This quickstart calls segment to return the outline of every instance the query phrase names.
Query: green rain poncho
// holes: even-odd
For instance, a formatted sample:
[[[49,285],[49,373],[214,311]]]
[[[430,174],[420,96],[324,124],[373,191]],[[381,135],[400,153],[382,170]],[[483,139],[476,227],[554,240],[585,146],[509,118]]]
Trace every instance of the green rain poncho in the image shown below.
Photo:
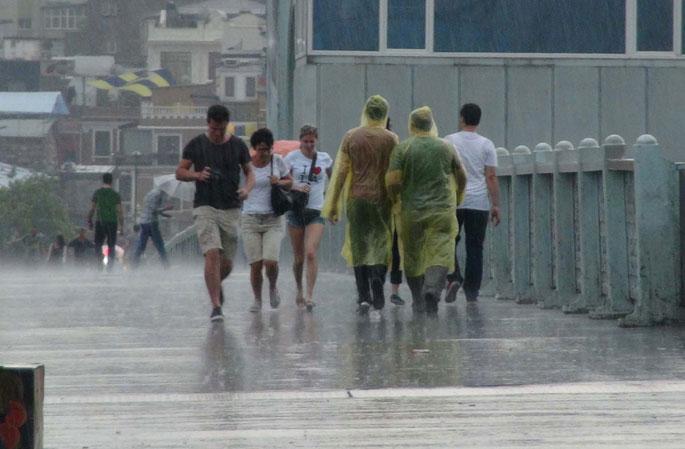
[[[391,228],[391,205],[384,181],[384,176],[388,167],[391,153],[398,141],[397,136],[386,129],[389,108],[387,101],[383,97],[376,95],[368,99],[364,108],[360,127],[349,130],[344,136],[337,154],[330,185],[322,215],[333,221],[339,221],[341,213],[345,213],[347,219],[342,254],[349,266],[376,265],[388,265],[391,257],[392,239]]]
[[[418,277],[423,275],[427,268],[434,266],[447,267],[450,271],[454,270],[454,241],[458,232],[458,226],[456,218],[456,208],[463,198],[466,182],[466,176],[456,152],[453,146],[438,138],[430,107],[423,107],[412,112],[409,125],[410,137],[395,147],[386,178],[386,184],[395,202],[400,204],[397,227],[405,273],[407,277]]]

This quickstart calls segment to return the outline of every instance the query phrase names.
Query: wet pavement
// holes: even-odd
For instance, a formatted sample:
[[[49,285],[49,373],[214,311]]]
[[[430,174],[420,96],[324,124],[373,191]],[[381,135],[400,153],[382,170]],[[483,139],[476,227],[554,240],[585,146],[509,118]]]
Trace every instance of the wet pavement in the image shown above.
[[[276,312],[266,306],[260,314],[250,313],[251,295],[246,272],[238,272],[223,284],[227,299],[225,323],[211,324],[208,319],[210,309],[199,265],[162,272],[149,269],[133,273],[58,272],[54,273],[3,271],[0,275],[0,363],[42,362],[46,367],[46,448],[175,447],[455,447],[456,440],[473,447],[555,447],[591,444],[582,439],[560,438],[553,419],[547,428],[536,419],[537,436],[526,439],[515,420],[496,424],[504,416],[513,416],[539,402],[538,412],[553,403],[579,414],[579,407],[591,414],[578,421],[579,429],[602,418],[601,404],[617,404],[616,424],[637,423],[648,427],[658,414],[664,435],[651,436],[676,445],[685,434],[673,420],[682,424],[685,408],[685,327],[621,329],[615,323],[482,297],[478,303],[467,305],[461,295],[455,306],[442,303],[438,317],[413,316],[411,308],[389,305],[380,317],[358,317],[355,313],[353,276],[321,274],[318,285],[317,306],[311,314],[295,308],[290,271],[284,268],[280,285],[283,304]],[[375,435],[373,421],[359,428],[362,416],[381,421],[390,418],[398,433],[384,443]],[[485,424],[511,426],[512,432],[489,440],[451,422],[479,428]],[[404,435],[412,414],[418,410],[438,434],[421,430]],[[481,387],[511,387],[497,390],[503,399],[497,406]],[[626,408],[655,417],[643,419],[620,412],[628,399],[637,405]],[[345,426],[362,433],[341,441],[334,430]],[[469,408],[471,403],[488,410],[477,423]],[[560,385],[551,403],[548,393],[549,384]],[[317,421],[312,430],[307,420],[309,406]],[[641,394],[640,386],[669,386]],[[618,433],[603,446],[624,443]],[[89,424],[86,432],[73,416]],[[258,438],[259,429],[273,429]],[[558,425],[569,425],[561,414]]]

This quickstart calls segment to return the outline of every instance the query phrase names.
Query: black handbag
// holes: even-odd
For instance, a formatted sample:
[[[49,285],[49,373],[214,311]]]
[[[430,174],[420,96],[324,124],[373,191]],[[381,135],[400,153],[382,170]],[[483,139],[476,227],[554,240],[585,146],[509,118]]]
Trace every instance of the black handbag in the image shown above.
[[[291,191],[292,203],[292,208],[293,212],[301,216],[303,215],[309,200],[309,193],[300,191]],[[315,151],[310,167],[308,175],[308,182],[312,183],[315,179],[313,173],[317,158],[317,152]]]
[[[293,205],[292,199],[289,195],[281,186],[277,185],[271,185],[271,205],[275,216],[279,216],[292,209]],[[271,176],[273,176],[273,156],[271,162]]]

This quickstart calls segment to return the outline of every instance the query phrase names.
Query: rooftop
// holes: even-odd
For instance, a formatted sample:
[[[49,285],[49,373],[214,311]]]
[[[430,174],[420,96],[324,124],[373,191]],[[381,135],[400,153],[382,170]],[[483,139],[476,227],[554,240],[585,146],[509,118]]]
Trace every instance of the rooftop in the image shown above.
[[[10,115],[69,115],[69,110],[60,92],[0,92],[0,114]]]

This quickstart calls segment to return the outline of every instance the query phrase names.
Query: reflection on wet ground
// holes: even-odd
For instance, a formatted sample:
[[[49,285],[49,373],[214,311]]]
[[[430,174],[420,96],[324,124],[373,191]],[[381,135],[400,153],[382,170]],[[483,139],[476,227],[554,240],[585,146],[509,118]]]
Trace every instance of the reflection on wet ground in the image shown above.
[[[125,393],[197,393],[233,391],[358,389],[405,387],[483,386],[577,382],[685,378],[685,328],[619,329],[615,322],[601,321],[485,298],[474,304],[466,304],[461,296],[455,306],[442,305],[438,317],[413,316],[410,307],[388,306],[380,318],[362,318],[355,315],[353,276],[322,274],[319,280],[317,306],[311,315],[295,307],[289,270],[283,268],[280,286],[284,304],[277,312],[265,308],[259,315],[248,312],[251,296],[246,272],[233,275],[224,285],[227,298],[224,324],[209,324],[209,307],[199,266],[165,272],[147,271],[109,275],[89,272],[35,273],[4,272],[0,277],[0,363],[43,362],[46,366],[46,388],[48,396]]]

